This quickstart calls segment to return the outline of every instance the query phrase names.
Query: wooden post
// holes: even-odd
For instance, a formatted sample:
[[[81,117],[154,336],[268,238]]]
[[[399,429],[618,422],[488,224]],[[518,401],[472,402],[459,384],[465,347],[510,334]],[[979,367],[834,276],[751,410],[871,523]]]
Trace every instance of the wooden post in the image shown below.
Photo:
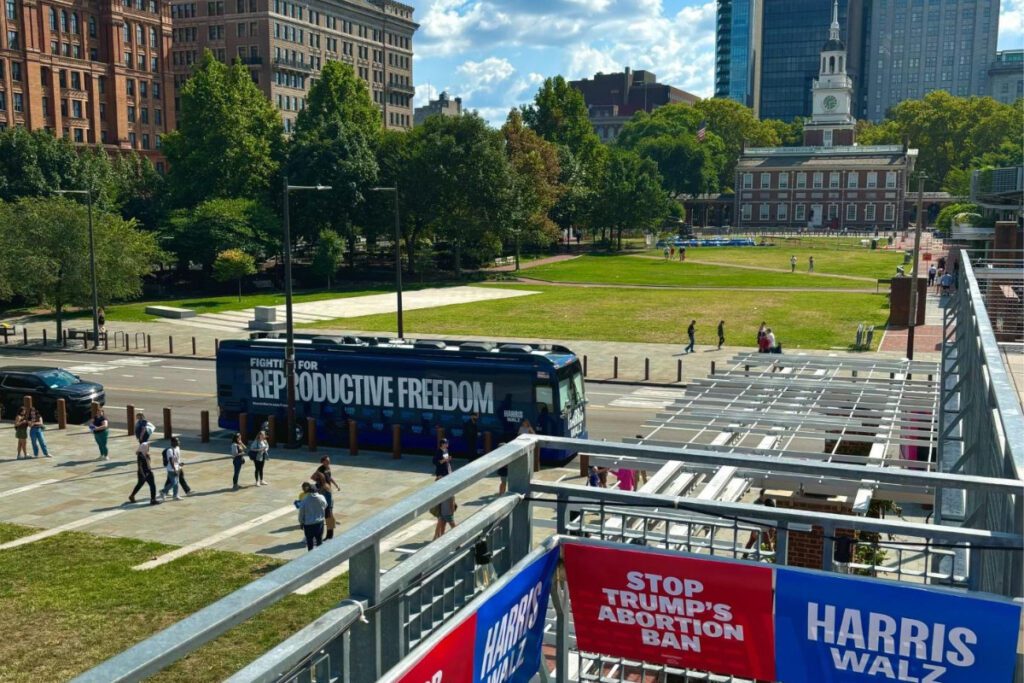
[[[99,412],[101,407],[98,402],[93,401],[90,405],[90,413],[92,418],[95,419]]]
[[[306,420],[307,425],[306,426],[307,444],[309,451],[314,452],[317,450],[316,421],[315,417],[307,417]]]
[[[436,448],[440,448],[440,444],[441,440],[445,437],[445,432],[444,428],[440,426],[436,426],[435,431],[436,429]]]
[[[67,423],[67,418],[66,403],[65,399],[62,398],[57,400],[56,405],[56,416],[58,429],[66,429]]]
[[[681,359],[677,359],[677,377],[676,382],[678,383],[682,381],[682,363]]]
[[[147,352],[150,353],[152,352],[152,343],[151,336],[152,335],[148,334],[146,336]]]
[[[173,336],[169,335],[168,339],[169,347],[169,355],[173,355],[174,353]]]
[[[589,473],[590,459],[589,455],[583,454],[579,454],[579,468],[580,476],[586,479]]]
[[[539,472],[541,468],[541,462],[540,445],[536,443],[533,448],[533,472]]]
[[[9,341],[8,338],[8,329],[5,327],[3,330],[4,344],[7,345]]]
[[[27,412],[31,411],[33,406],[33,401],[31,396],[27,395],[23,397],[22,404],[26,411]]]
[[[358,440],[357,423],[353,420],[348,420],[349,434],[349,445],[350,455],[358,455]]]
[[[68,330],[63,330],[62,333],[62,345],[66,348],[68,344],[67,331]],[[6,342],[6,333],[5,335],[5,344]]]
[[[197,355],[197,345],[196,338],[194,335],[191,339],[192,347],[192,355]]]
[[[127,431],[129,436],[134,435],[135,411],[135,406],[129,403],[126,407]]]
[[[618,376],[618,357],[614,355],[613,360],[613,378],[617,378]]]
[[[644,381],[648,381],[650,376],[650,363],[649,358],[645,357],[644,368]]]
[[[23,344],[26,345],[28,344],[28,335],[27,328],[23,326]]]
[[[238,416],[238,422],[239,426],[238,430],[244,443],[248,441],[248,414],[245,412],[240,412]]]
[[[401,428],[400,424],[392,424],[392,455],[393,459],[401,459]]]
[[[170,440],[173,436],[172,419],[172,409],[166,406],[163,410],[163,423],[164,439]]]
[[[711,375],[715,375],[716,371],[716,365],[715,361],[711,361],[710,364],[710,373]]]
[[[588,372],[588,359],[587,355],[583,355],[583,376],[586,377]]]
[[[43,333],[43,347],[47,346],[48,342],[47,333],[47,329],[44,327],[42,331]]]
[[[201,443],[208,443],[210,439],[210,416],[208,410],[203,410],[200,415],[201,419]]]
[[[487,430],[484,434],[484,454],[489,453],[493,448],[493,433]]]
[[[267,419],[268,431],[267,438],[269,446],[273,447],[277,445],[276,438],[276,415],[270,415]]]
[[[105,332],[103,332],[104,346],[104,350],[107,351],[109,350],[109,334]]]
[[[218,351],[219,353],[219,339],[215,338],[214,343],[215,341],[214,347],[215,345],[215,355]]]

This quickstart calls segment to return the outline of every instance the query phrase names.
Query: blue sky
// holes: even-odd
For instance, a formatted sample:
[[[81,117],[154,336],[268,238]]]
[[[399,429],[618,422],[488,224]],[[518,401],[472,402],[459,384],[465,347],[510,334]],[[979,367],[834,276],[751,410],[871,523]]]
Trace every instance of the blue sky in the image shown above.
[[[503,121],[510,107],[529,101],[545,77],[560,74],[573,79],[599,72],[621,71],[623,66],[654,71],[660,80],[706,98],[713,93],[715,3],[696,0],[404,0],[415,8],[414,18],[421,26],[414,37],[414,77],[417,106],[444,89],[493,123]],[[999,49],[1024,47],[1024,0],[1001,0]]]

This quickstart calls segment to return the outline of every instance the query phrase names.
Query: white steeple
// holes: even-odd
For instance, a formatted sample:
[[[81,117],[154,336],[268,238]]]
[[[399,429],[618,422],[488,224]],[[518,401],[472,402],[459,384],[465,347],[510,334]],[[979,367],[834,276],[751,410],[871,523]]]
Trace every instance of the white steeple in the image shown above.
[[[832,21],[829,32],[829,41],[840,41],[840,27],[838,17],[838,0],[833,0],[833,8]]]

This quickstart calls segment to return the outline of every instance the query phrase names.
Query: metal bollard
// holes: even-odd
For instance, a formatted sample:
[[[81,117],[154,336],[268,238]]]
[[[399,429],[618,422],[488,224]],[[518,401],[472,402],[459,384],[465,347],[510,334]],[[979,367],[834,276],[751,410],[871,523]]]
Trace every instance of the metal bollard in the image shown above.
[[[215,338],[214,343],[215,341],[214,347],[215,345],[215,353],[219,352],[219,339]]]
[[[711,361],[710,364],[710,373],[712,376],[715,375],[716,371],[716,365],[715,361]]]
[[[147,352],[150,353],[152,352],[152,344],[151,335],[147,334],[146,336]]]
[[[200,415],[201,421],[201,428],[200,435],[202,443],[208,443],[210,439],[210,423],[209,419],[210,415],[208,410],[203,410]]]
[[[268,445],[273,447],[277,445],[276,438],[276,415],[270,415],[267,419],[267,435]]]
[[[23,327],[23,344],[26,345],[28,344],[28,333],[27,328]]]
[[[493,448],[493,436],[492,432],[488,431],[484,433],[484,450],[485,454],[490,452]]]
[[[47,333],[47,329],[44,327],[42,331],[43,333],[43,347],[47,346],[48,342]]]
[[[614,355],[613,360],[613,378],[617,378],[618,376],[618,357]]]
[[[579,454],[579,473],[581,477],[586,478],[588,477],[589,472],[590,456],[585,454]]]
[[[108,334],[104,332],[103,334],[104,342],[104,350],[107,351],[109,350],[109,336]]]
[[[676,382],[679,383],[682,381],[682,363],[681,359],[677,359],[677,377]]]
[[[129,403],[126,407],[127,431],[129,436],[134,435],[135,411],[135,406]]]
[[[163,410],[163,427],[164,439],[170,440],[173,436],[172,419],[172,409],[166,406]]]
[[[587,355],[583,355],[583,376],[586,377],[588,372],[588,359]]]
[[[401,426],[398,424],[392,424],[392,455],[393,459],[401,459]]]
[[[62,398],[57,400],[56,405],[56,417],[58,429],[66,429],[67,425],[67,416],[66,403],[65,399]]]
[[[63,330],[61,335],[62,337],[62,344],[64,348],[67,348],[68,344],[67,330]]]
[[[173,355],[174,353],[173,336],[169,336],[168,338],[169,348],[169,355]]]
[[[349,430],[349,447],[350,455],[354,456],[358,455],[358,437],[357,424],[355,421],[350,419],[348,422]]]
[[[745,367],[745,372],[749,373],[750,371],[750,366],[749,364],[745,364],[744,369]]]
[[[248,441],[248,414],[245,412],[240,412],[238,416],[238,422],[239,426],[238,431],[244,443]]]
[[[315,417],[307,417],[306,419],[307,427],[306,425],[307,445],[309,451],[314,452],[317,450],[316,421]]]
[[[196,339],[194,336],[191,338],[192,348],[192,355],[197,355],[197,344]]]
[[[644,381],[648,381],[650,376],[650,363],[649,358],[645,357],[644,368]]]

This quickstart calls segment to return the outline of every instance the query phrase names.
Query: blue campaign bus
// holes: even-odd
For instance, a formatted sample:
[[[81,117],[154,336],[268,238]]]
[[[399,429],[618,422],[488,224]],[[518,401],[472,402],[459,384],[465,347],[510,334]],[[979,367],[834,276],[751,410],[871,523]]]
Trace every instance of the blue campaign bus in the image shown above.
[[[483,342],[397,339],[378,337],[296,335],[296,423],[304,428],[307,417],[315,417],[318,443],[343,446],[348,444],[349,419],[356,423],[360,447],[387,450],[392,446],[392,425],[400,425],[403,451],[432,451],[436,446],[437,427],[443,428],[455,456],[468,453],[464,432],[471,415],[477,414],[479,447],[483,448],[485,432],[491,432],[493,447],[515,438],[525,418],[537,433],[587,439],[584,384],[580,360],[571,350],[562,346]],[[219,344],[216,370],[220,428],[238,430],[240,413],[247,413],[248,425],[258,425],[274,414],[280,440],[284,438],[287,398],[283,337],[224,341]],[[542,462],[565,462],[576,454],[557,449],[542,449]]]

